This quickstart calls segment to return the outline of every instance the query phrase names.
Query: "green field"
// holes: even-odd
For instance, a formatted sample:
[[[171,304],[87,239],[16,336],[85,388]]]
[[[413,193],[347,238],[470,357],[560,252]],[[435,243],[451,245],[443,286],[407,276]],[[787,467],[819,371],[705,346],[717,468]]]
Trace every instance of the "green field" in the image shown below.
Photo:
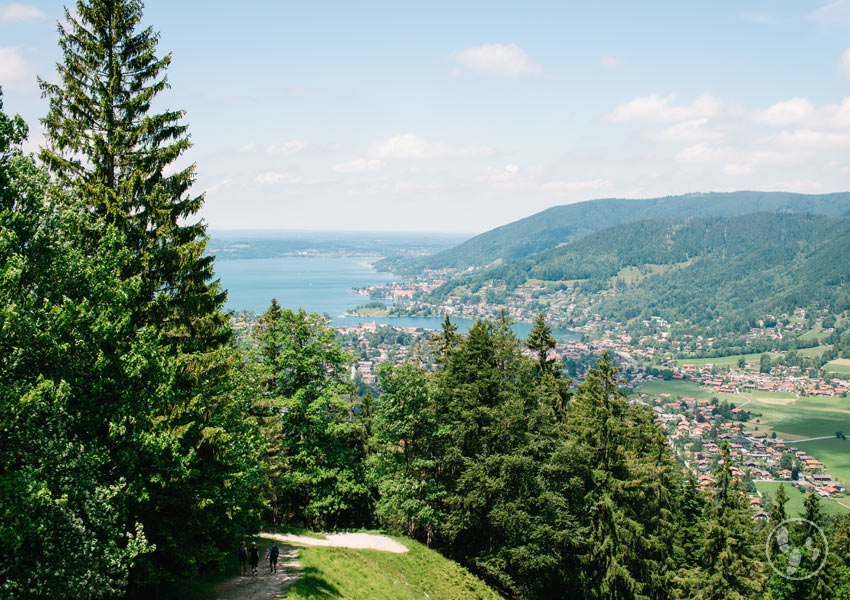
[[[827,467],[827,472],[850,489],[850,441],[832,438],[823,440],[816,440],[800,443],[796,447],[820,460]],[[850,505],[849,497],[844,503]]]
[[[850,360],[846,359],[837,359],[832,361],[831,361],[824,366],[824,370],[832,373],[841,374],[850,374]]]
[[[756,398],[746,408],[754,414],[761,413],[757,416],[763,431],[775,431],[778,436],[789,439],[825,436],[832,436],[838,431],[850,431],[850,399],[842,398],[802,397],[788,404],[775,404],[761,401]]]
[[[790,482],[786,482],[784,485],[789,500],[785,506],[787,517],[798,517],[804,510],[803,504],[804,494],[790,484]],[[821,499],[821,505],[822,509],[825,514],[844,514],[850,511],[849,509],[832,499]],[[770,494],[771,498],[775,497],[776,491],[781,484],[777,482],[755,482],[756,488],[763,494],[766,492]],[[839,498],[839,501],[849,505],[848,498]],[[769,511],[769,506],[765,505],[764,509]]]
[[[693,382],[655,380],[639,386],[636,391],[656,395],[666,392],[672,396],[689,397],[700,399],[709,399],[713,397],[741,406],[749,400],[745,408],[755,415],[746,425],[756,430],[770,433],[774,431],[781,437],[789,439],[834,435],[837,430],[850,434],[850,398],[830,397],[801,397],[794,399],[789,398],[787,394],[779,392],[743,392],[739,394],[722,394]]]
[[[814,339],[818,341],[825,338],[831,334],[829,332],[823,331],[822,326],[820,322],[817,322],[813,328],[799,337],[799,339],[804,340],[809,340]]]
[[[498,600],[500,596],[459,565],[422,545],[407,538],[390,536],[409,548],[409,552],[401,554],[371,550],[357,550],[344,548],[309,546],[300,549],[298,559],[301,566],[302,577],[286,591],[285,598],[294,600],[390,598],[401,600],[441,599],[446,600]]]
[[[712,364],[721,367],[737,366],[738,361],[742,355],[746,362],[752,364],[758,364],[762,353],[752,353],[743,355],[739,354],[721,357],[703,358],[688,358],[678,359],[675,364],[679,367],[688,364],[699,366],[703,366],[708,364]],[[781,355],[777,353],[768,353],[773,359]]]

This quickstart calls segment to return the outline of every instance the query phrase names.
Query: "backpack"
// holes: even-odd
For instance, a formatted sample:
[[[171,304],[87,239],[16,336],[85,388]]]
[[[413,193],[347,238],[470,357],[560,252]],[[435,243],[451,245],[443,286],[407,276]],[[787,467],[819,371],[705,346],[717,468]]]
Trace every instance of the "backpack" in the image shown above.
[[[279,549],[277,545],[276,544],[270,547],[270,554],[272,558],[277,558],[279,554]]]
[[[238,556],[240,560],[247,560],[247,551],[245,547],[244,546],[240,546],[238,550]]]

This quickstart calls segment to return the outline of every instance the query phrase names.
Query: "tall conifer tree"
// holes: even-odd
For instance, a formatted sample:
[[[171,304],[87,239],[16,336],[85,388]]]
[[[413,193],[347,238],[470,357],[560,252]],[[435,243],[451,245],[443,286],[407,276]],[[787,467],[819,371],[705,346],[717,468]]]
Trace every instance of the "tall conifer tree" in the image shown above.
[[[124,244],[120,268],[121,280],[137,282],[138,292],[130,309],[128,331],[153,331],[177,366],[174,378],[167,387],[167,401],[136,405],[122,412],[112,398],[117,392],[106,385],[95,403],[102,409],[79,422],[90,430],[91,443],[107,446],[114,467],[107,475],[127,481],[124,511],[128,532],[140,523],[158,551],[133,569],[131,584],[138,587],[192,572],[218,557],[216,547],[228,537],[241,509],[254,508],[244,495],[246,474],[251,472],[253,447],[231,442],[237,436],[251,436],[243,416],[244,396],[234,389],[232,335],[222,308],[226,295],[213,278],[213,257],[205,255],[205,223],[189,221],[202,205],[203,196],[189,193],[195,179],[195,165],[172,170],[191,144],[182,110],[153,111],[154,99],[169,87],[165,73],[172,57],[157,55],[158,33],[142,24],[142,0],[79,0],[58,29],[62,61],[57,65],[58,83],[39,82],[50,105],[45,119],[46,143],[40,154],[60,190],[58,198],[74,198],[80,215],[75,222],[77,242],[95,261],[105,231],[117,230]]]
[[[205,353],[220,346],[229,337],[221,310],[225,295],[213,281],[213,258],[205,255],[205,224],[182,224],[199,210],[204,196],[189,194],[195,179],[195,164],[166,174],[191,145],[182,109],[152,113],[152,101],[169,86],[165,73],[172,55],[157,56],[158,33],[141,25],[143,3],[139,0],[77,0],[75,16],[65,9],[65,24],[58,27],[62,61],[57,64],[58,85],[39,80],[43,96],[49,100],[49,111],[44,120],[47,145],[39,155],[62,186],[79,189],[91,210],[117,226],[126,237],[133,257],[127,268],[127,276],[141,275],[147,300],[136,315],[140,325],[151,324],[165,328],[170,343],[182,352]],[[195,362],[187,371],[205,371]]]

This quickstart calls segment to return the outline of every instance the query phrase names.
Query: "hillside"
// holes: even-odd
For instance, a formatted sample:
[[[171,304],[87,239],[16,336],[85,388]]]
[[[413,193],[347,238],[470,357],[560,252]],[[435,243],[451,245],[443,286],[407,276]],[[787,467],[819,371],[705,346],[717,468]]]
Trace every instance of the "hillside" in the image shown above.
[[[301,575],[287,592],[285,597],[295,600],[321,598],[391,598],[400,600],[429,598],[433,600],[495,600],[502,597],[461,566],[419,543],[408,538],[395,538],[410,550],[402,554],[369,550],[334,547],[306,546],[298,551]]]
[[[573,242],[511,263],[474,272],[450,281],[432,294],[432,300],[440,302],[460,285],[473,293],[485,287],[505,287],[510,290],[531,280],[572,287],[583,297],[609,290],[594,301],[594,311],[619,321],[656,315],[672,320],[690,319],[694,323],[707,323],[721,316],[729,323],[748,321],[752,316],[818,304],[840,311],[850,306],[848,286],[850,279],[850,219],[803,214],[759,213],[735,217],[700,217],[681,222],[653,220],[618,225],[593,233]]]
[[[409,268],[461,268],[490,264],[497,260],[509,261],[551,248],[605,228],[628,222],[650,219],[680,220],[696,216],[733,216],[759,212],[775,212],[779,211],[804,212],[829,216],[850,216],[850,192],[813,195],[776,192],[740,191],[729,193],[692,194],[651,199],[623,199],[607,198],[553,207],[525,218],[478,235],[455,247],[422,259],[395,259],[379,263],[380,267],[402,270]]]

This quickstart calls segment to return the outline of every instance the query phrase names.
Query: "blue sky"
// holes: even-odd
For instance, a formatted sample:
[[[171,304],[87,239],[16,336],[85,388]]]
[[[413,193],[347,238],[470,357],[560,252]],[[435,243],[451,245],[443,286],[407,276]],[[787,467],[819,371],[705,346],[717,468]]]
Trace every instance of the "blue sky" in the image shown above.
[[[198,163],[197,190],[208,193],[201,215],[213,229],[243,228],[483,231],[552,206],[599,197],[649,197],[690,192],[753,189],[816,192],[847,191],[850,178],[850,1],[672,2],[212,2],[198,3],[147,1],[144,21],[161,32],[160,51],[173,53],[169,90],[158,105],[185,109],[195,145],[185,161]],[[35,73],[52,80],[58,54],[55,25],[62,15],[61,2],[0,3],[0,76],[6,112],[18,112],[31,124],[30,150],[42,143],[38,119],[47,109],[35,86]]]

